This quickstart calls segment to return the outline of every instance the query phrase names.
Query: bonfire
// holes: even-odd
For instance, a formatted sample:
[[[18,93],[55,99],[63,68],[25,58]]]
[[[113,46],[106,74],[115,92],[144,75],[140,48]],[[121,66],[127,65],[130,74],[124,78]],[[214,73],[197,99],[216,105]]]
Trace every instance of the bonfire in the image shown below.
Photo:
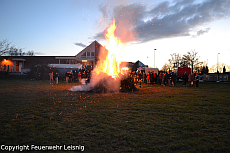
[[[132,81],[127,84],[123,84],[129,80],[131,79],[127,79],[128,77],[127,71],[123,71],[121,67],[121,62],[119,58],[120,56],[122,44],[120,40],[116,37],[114,33],[116,29],[115,19],[113,19],[113,22],[107,30],[105,37],[109,45],[105,47],[108,49],[108,52],[100,52],[99,59],[100,59],[95,67],[92,72],[90,83],[86,85],[80,86],[76,86],[71,88],[70,91],[85,91],[105,93],[113,92],[117,92],[121,89],[126,89],[121,91],[131,91],[136,90],[135,86],[133,84],[132,86]],[[121,81],[122,83],[123,81],[122,86],[121,85]]]

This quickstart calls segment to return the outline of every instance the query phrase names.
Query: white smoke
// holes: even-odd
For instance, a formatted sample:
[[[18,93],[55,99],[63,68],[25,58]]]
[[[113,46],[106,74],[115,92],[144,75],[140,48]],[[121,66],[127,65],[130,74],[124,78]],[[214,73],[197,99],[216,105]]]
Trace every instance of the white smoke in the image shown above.
[[[113,78],[107,74],[101,71],[100,71],[101,65],[101,61],[102,63],[104,59],[105,61],[106,56],[108,53],[109,52],[105,52],[104,48],[103,51],[101,50],[99,55],[99,59],[100,59],[94,69],[91,73],[90,83],[86,84],[84,83],[85,79],[81,80],[83,81],[82,84],[84,85],[75,86],[68,90],[71,91],[88,91],[92,90],[98,86],[102,86],[107,89],[105,90],[108,92],[117,92],[120,90],[121,80],[125,79],[128,76],[127,71],[123,71],[123,74],[120,73],[118,77],[117,75],[116,78]],[[99,71],[100,73],[98,73],[98,69]]]

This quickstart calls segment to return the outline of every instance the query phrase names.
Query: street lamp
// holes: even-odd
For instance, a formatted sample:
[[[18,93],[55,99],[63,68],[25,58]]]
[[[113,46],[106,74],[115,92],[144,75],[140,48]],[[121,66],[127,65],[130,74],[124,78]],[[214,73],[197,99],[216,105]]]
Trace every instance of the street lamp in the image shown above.
[[[147,58],[146,65],[148,65],[148,55]]]
[[[154,69],[155,67],[155,50],[156,50],[158,49],[154,49]]]
[[[221,53],[218,53],[217,56],[217,82],[219,82],[219,76],[218,65],[219,61],[218,60],[218,55]]]

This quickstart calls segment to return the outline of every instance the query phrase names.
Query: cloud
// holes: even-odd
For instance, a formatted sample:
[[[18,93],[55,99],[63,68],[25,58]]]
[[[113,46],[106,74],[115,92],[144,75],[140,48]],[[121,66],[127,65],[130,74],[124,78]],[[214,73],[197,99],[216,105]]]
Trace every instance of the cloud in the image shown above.
[[[208,23],[214,20],[220,19],[224,17],[229,17],[229,3],[224,0],[217,1],[213,0],[205,1],[200,3],[196,3],[192,0],[186,1],[188,0],[180,1],[173,5],[171,5],[168,3],[164,2],[160,4],[151,10],[150,11],[152,18],[148,21],[141,24],[134,29],[138,32],[139,40],[140,42],[144,42],[156,39],[175,37],[184,36],[190,36],[190,32],[198,26]],[[157,9],[158,7],[158,13]]]
[[[117,27],[115,33],[118,38],[121,39],[122,42],[127,42],[134,41],[137,36],[135,33],[136,32],[131,29],[140,22],[144,16],[145,12],[145,7],[144,5],[133,3],[135,4],[125,5],[121,5],[114,7],[113,12],[113,17],[116,21],[116,25]],[[106,28],[105,30],[95,35],[94,39],[104,39],[104,35],[106,32]]]
[[[35,55],[45,55],[45,53],[41,52],[34,52]]]
[[[199,36],[205,34],[203,33],[208,33],[210,29],[211,28],[206,28],[205,30],[201,30],[197,31],[197,35]]]
[[[104,19],[107,19],[108,18],[107,5],[104,5],[102,4],[98,6],[99,8],[100,13],[101,12]]]
[[[198,2],[194,0],[179,0],[181,1],[168,2],[170,1],[165,1],[149,9],[149,6],[144,5],[136,3],[132,4],[120,5],[114,7],[112,15],[115,18],[117,26],[116,35],[124,42],[134,42],[141,43],[157,39],[176,37],[185,36],[192,36],[190,33],[196,29],[197,27],[211,22],[217,20],[225,18],[229,18],[230,14],[230,0],[209,0]],[[94,35],[94,39],[104,39],[105,30]],[[207,33],[209,29],[204,30],[197,31],[197,36]]]
[[[193,39],[194,38],[195,38],[209,32],[211,28],[205,28],[204,30],[200,29],[202,30],[196,31],[197,32],[193,35],[191,35]]]
[[[84,48],[88,46],[82,43],[73,43],[76,45],[81,47],[85,47]]]

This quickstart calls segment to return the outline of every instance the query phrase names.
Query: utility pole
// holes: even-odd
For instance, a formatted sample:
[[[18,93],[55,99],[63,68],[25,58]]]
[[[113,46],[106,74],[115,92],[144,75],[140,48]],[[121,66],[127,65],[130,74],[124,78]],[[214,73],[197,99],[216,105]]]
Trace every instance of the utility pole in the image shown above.
[[[219,82],[219,75],[218,66],[219,62],[218,59],[218,55],[221,53],[218,53],[217,56],[217,82]]]
[[[154,69],[155,67],[155,50],[156,50],[158,49],[154,49]]]

